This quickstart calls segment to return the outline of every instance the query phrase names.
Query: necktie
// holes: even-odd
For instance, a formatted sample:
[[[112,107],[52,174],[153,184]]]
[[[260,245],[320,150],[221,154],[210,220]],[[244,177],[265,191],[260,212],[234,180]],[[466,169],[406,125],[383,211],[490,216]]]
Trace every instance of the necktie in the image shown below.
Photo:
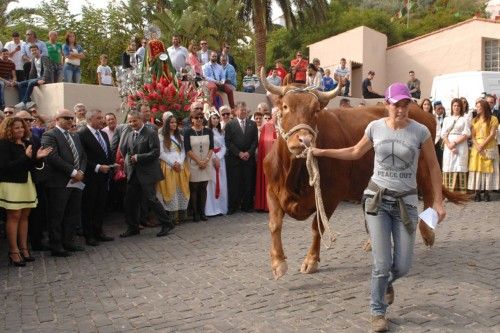
[[[133,142],[134,144],[138,136],[138,132],[136,131],[134,131],[133,134]]]
[[[245,120],[244,118],[241,122],[241,124],[243,135],[245,132]]]
[[[79,155],[75,145],[68,132],[66,131],[65,130],[64,134],[72,152],[74,158],[74,162],[73,164],[76,170],[79,170],[80,165],[79,164]]]
[[[107,147],[99,131],[97,130],[96,129],[95,134],[96,136],[98,141],[106,155],[107,157],[108,153]]]

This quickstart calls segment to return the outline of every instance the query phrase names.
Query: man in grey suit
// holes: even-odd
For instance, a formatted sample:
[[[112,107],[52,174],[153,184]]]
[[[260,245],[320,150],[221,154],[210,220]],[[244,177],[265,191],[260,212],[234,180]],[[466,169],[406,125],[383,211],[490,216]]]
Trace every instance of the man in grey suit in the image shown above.
[[[128,114],[127,120],[131,129],[121,140],[118,148],[123,156],[125,156],[125,170],[127,177],[127,188],[125,196],[125,210],[128,227],[126,231],[119,236],[122,237],[127,237],[139,234],[139,217],[140,213],[141,197],[145,197],[161,225],[161,229],[157,236],[160,237],[168,235],[169,231],[174,228],[170,215],[163,207],[156,197],[156,183],[164,178],[160,166],[159,158],[160,152],[160,145],[158,134],[149,126],[145,126],[142,115],[139,112],[133,111]]]
[[[53,147],[52,153],[46,158],[46,168],[47,176],[45,182],[48,200],[49,230],[51,253],[54,256],[64,257],[69,256],[68,252],[83,251],[82,247],[75,245],[73,240],[77,226],[80,222],[81,214],[82,189],[74,186],[80,184],[83,180],[87,162],[87,158],[78,136],[69,132],[74,122],[75,117],[74,113],[68,110],[62,109],[56,113],[56,127],[43,134],[41,143],[43,147]]]

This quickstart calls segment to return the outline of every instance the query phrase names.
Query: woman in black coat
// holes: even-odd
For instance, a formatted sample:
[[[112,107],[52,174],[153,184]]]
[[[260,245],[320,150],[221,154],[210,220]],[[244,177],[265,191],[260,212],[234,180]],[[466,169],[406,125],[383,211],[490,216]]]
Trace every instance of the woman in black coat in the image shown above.
[[[42,160],[51,152],[52,148],[41,148],[34,152],[32,145],[27,142],[30,132],[28,125],[20,118],[14,117],[3,120],[0,126],[0,206],[6,209],[7,213],[6,229],[9,248],[9,263],[15,266],[25,266],[27,261],[34,261],[29,252],[27,244],[28,220],[31,208],[37,207],[37,197],[31,174],[36,167],[43,168]]]

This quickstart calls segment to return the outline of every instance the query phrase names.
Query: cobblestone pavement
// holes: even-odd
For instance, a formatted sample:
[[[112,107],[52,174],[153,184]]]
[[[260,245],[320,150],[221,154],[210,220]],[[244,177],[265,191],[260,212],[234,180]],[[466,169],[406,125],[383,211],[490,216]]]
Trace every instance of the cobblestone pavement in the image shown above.
[[[371,255],[362,251],[361,246],[366,237],[359,205],[343,203],[332,218],[333,225],[339,236],[333,250],[323,251],[319,273],[305,276],[298,271],[310,243],[310,223],[287,219],[284,224],[283,239],[289,266],[289,273],[277,282],[272,279],[269,260],[270,237],[267,227],[267,215],[261,213],[239,214],[211,219],[206,223],[185,223],[176,228],[172,234],[163,238],[155,237],[156,229],[146,229],[138,236],[91,247],[69,258],[52,258],[45,252],[35,252],[36,261],[24,268],[7,267],[5,242],[1,241],[0,276],[0,332],[279,332],[368,332],[370,315],[368,310]],[[471,203],[464,207],[448,205],[448,219],[437,230],[436,245],[431,249],[425,248],[419,235],[415,249],[416,258],[411,274],[395,284],[396,298],[388,313],[391,330],[397,332],[500,332],[499,274],[500,270],[499,231],[500,195],[495,193],[492,202]],[[123,220],[115,215],[108,228],[108,233],[116,236],[124,229]]]

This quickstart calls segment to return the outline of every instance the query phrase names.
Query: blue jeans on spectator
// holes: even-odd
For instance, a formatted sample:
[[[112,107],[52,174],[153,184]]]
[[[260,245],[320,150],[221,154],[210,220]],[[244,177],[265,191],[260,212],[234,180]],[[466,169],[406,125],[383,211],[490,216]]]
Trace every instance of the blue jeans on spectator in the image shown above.
[[[24,81],[18,82],[17,84],[19,95],[19,101],[22,102],[27,103],[31,101],[31,95],[35,86],[38,86],[38,80],[40,79],[36,78],[38,79],[32,79]]]
[[[249,93],[254,93],[255,91],[255,87],[253,86],[249,87],[244,87],[243,91]]]
[[[53,66],[53,81],[51,82],[55,83],[62,82],[64,77],[63,72],[64,74],[63,67],[65,65],[61,64],[58,64],[54,63]]]
[[[80,67],[69,63],[65,63],[63,71],[64,71],[64,82],[75,83],[80,83],[81,76]]]
[[[385,315],[388,305],[385,301],[384,298],[388,285],[408,273],[412,262],[415,237],[415,232],[410,235],[403,223],[400,214],[397,202],[395,202],[383,199],[377,215],[370,215],[365,213],[365,217],[371,240],[373,263],[371,282],[371,302],[370,306],[372,315]],[[407,211],[412,224],[416,227],[418,220],[417,208],[406,204]],[[391,238],[391,234],[394,244],[392,247]]]

